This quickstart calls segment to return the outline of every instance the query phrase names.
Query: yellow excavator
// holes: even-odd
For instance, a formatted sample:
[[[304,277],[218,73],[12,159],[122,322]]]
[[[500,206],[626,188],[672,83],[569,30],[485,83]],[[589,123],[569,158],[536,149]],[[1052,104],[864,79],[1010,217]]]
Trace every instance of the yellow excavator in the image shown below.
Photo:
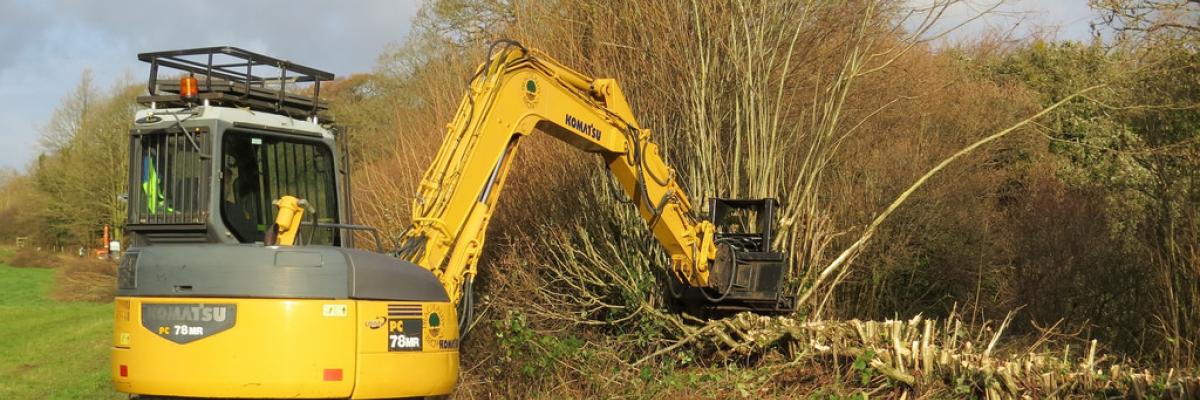
[[[590,78],[512,40],[494,42],[487,61],[479,67],[412,204],[411,224],[392,253],[384,254],[375,229],[350,223],[349,160],[319,97],[320,82],[334,79],[330,73],[229,46],[139,54],[151,67],[149,90],[131,133],[129,213],[126,228],[133,242],[119,266],[112,357],[112,379],[116,388],[137,398],[405,398],[450,395],[458,378],[459,343],[472,320],[473,284],[488,225],[522,137],[539,131],[600,157],[671,258],[665,280],[671,302],[691,312],[788,312],[794,300],[784,292],[788,270],[786,253],[771,250],[774,199],[711,199],[704,219],[661,156],[649,130],[640,126],[615,80]],[[159,67],[185,72],[177,84],[158,80]],[[300,96],[286,85],[310,82],[312,96]],[[355,243],[356,231],[374,234],[374,243]]]

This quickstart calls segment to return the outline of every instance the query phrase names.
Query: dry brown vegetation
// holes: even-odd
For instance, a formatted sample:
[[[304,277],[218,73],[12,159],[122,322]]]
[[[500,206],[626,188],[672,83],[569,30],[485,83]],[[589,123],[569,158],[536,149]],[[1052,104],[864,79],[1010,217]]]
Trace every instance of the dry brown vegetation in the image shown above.
[[[60,301],[74,301],[107,302],[112,300],[116,293],[116,263],[110,260],[98,259],[90,256],[84,257],[70,256],[51,251],[44,251],[28,247],[15,250],[11,255],[0,262],[18,268],[55,268],[51,298]]]
[[[90,257],[66,257],[61,259],[60,264],[55,272],[55,278],[51,298],[60,301],[110,302],[116,294],[116,263],[109,260],[102,260]]]
[[[4,261],[9,265],[20,268],[52,268],[57,267],[60,263],[61,259],[58,254],[51,252],[45,252],[26,247],[15,251],[12,256]]]
[[[1181,311],[1196,300],[1162,293],[1169,285],[1194,294],[1188,261],[1160,263],[1122,208],[1141,204],[1112,182],[1113,169],[1096,167],[1097,157],[1131,171],[1122,152],[1152,151],[1138,142],[1102,141],[1114,131],[1139,129],[1115,108],[1156,100],[1128,95],[1131,79],[1153,79],[1150,64],[1133,50],[1105,52],[1104,47],[991,37],[955,47],[937,47],[924,40],[937,35],[902,1],[610,2],[561,0],[553,1],[436,1],[427,6],[414,37],[383,56],[376,72],[342,81],[334,92],[337,117],[349,126],[357,163],[358,221],[382,226],[394,239],[407,224],[408,199],[489,40],[512,37],[592,76],[618,78],[644,126],[651,128],[692,197],[779,197],[785,208],[779,245],[792,252],[797,295],[807,295],[798,319],[842,326],[829,320],[924,315],[941,320],[957,308],[958,323],[979,330],[1013,316],[990,356],[1023,361],[1023,352],[1058,353],[1066,374],[1084,378],[1122,362],[1195,368],[1195,331]],[[660,285],[662,253],[609,181],[602,165],[545,136],[526,138],[490,229],[489,247],[480,266],[481,318],[464,351],[463,397],[609,396],[624,393],[639,397],[727,397],[754,394],[787,397],[810,394],[938,397],[1046,395],[1061,386],[1031,382],[993,394],[991,384],[1009,385],[992,373],[947,374],[910,383],[887,378],[856,384],[844,355],[825,358],[813,353],[805,335],[736,351],[742,337],[736,330],[665,312]],[[884,221],[872,222],[917,180],[956,152],[1094,84],[1107,84],[945,165]],[[1169,377],[1151,374],[1120,388],[1089,383],[1056,393],[1067,396],[1184,382],[1177,372]],[[1082,368],[1091,338],[1098,338],[1099,361]],[[1106,147],[1113,157],[1078,156],[1088,146]],[[865,351],[843,337],[832,351]],[[797,367],[817,376],[791,379]],[[1185,106],[1194,96],[1174,95]]]

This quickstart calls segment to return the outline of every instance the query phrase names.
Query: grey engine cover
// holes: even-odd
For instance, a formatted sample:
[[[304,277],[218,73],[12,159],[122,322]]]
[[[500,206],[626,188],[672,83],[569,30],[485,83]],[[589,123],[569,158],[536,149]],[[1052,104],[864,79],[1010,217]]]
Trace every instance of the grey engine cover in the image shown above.
[[[409,262],[372,252],[328,246],[274,247],[250,244],[189,244],[183,245],[158,244],[129,250],[119,272],[121,283],[117,294],[121,296],[171,297],[220,297],[357,299],[423,301],[450,301],[440,283],[429,271]]]

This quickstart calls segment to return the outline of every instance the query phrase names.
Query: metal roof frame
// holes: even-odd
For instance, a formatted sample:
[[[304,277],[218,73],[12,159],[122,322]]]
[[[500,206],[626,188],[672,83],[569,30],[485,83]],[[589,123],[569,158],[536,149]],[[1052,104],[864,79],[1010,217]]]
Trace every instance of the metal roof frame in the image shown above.
[[[288,99],[298,96],[286,92],[287,83],[313,82],[312,106],[308,116],[315,117],[322,107],[319,100],[321,82],[334,80],[335,74],[288,61],[230,46],[219,46],[143,53],[138,54],[138,59],[151,64],[148,83],[148,91],[151,97],[156,97],[158,74],[158,68],[162,66],[203,76],[199,86],[207,90],[212,90],[214,78],[225,81],[230,85],[241,85],[240,97],[244,100],[248,100],[253,87],[259,93],[269,84],[279,84],[279,89],[267,89],[278,92],[273,111],[277,112],[283,110]],[[278,70],[279,76],[255,75],[254,66],[274,68]],[[238,61],[214,64],[215,55],[225,55]],[[263,108],[262,98],[255,102],[247,102],[246,106],[253,108]],[[206,63],[187,58],[188,57],[205,59]]]

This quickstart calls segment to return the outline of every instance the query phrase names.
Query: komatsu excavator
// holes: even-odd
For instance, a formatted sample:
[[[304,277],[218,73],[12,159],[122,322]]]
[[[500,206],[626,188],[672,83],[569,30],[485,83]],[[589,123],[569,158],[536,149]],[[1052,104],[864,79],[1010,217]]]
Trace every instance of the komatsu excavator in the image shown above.
[[[477,71],[412,204],[411,225],[391,255],[384,253],[375,229],[350,223],[349,160],[319,97],[321,82],[334,79],[330,73],[229,46],[139,54],[151,67],[148,91],[131,132],[128,222],[132,244],[119,266],[112,355],[112,379],[117,389],[138,398],[399,398],[448,395],[457,382],[460,339],[470,323],[474,297],[472,287],[489,222],[522,137],[540,131],[601,158],[671,258],[665,280],[672,301],[688,310],[787,312],[793,300],[783,292],[788,270],[785,253],[770,250],[775,202],[771,199],[712,199],[704,220],[664,161],[650,131],[639,124],[615,80],[590,78],[514,41],[498,41]],[[159,81],[160,67],[184,73],[178,83]],[[374,235],[374,245],[353,242],[363,231]],[[311,97],[287,86],[308,83]]]

